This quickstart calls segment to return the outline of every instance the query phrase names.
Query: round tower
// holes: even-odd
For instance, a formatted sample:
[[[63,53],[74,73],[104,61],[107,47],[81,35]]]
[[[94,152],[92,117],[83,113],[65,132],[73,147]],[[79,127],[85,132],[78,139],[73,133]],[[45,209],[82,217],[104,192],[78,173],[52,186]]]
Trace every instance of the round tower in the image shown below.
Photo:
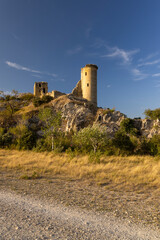
[[[81,83],[82,93],[82,97],[90,101],[95,105],[97,106],[97,72],[98,68],[97,65],[89,64],[88,64],[83,68],[81,68]]]

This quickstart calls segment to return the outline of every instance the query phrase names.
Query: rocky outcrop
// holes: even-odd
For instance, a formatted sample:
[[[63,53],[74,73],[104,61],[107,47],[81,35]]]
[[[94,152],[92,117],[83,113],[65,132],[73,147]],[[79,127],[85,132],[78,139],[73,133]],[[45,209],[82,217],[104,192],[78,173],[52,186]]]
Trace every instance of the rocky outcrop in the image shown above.
[[[63,120],[63,130],[67,132],[73,131],[77,131],[91,124],[97,123],[104,126],[109,137],[113,137],[120,128],[120,124],[127,116],[119,111],[114,111],[116,110],[98,108],[88,101],[79,97],[79,98],[71,94],[59,97],[51,102],[52,107],[57,111],[61,111]],[[149,138],[156,134],[160,134],[160,120],[138,119],[133,119],[133,123],[135,128],[137,128],[140,135]]]
[[[93,104],[85,99],[81,98],[80,94],[80,81],[74,91],[73,89],[73,94],[69,94],[60,96],[58,96],[49,103],[43,105],[39,107],[34,107],[32,103],[26,106],[26,102],[18,100],[18,105],[19,111],[15,113],[14,118],[15,120],[8,126],[14,126],[22,121],[24,113],[27,117],[24,124],[31,130],[38,132],[40,132],[42,122],[39,120],[38,113],[42,107],[50,107],[56,112],[60,111],[62,115],[62,130],[66,132],[78,131],[82,128],[86,127],[95,123],[103,126],[108,136],[113,137],[120,128],[121,123],[127,116],[119,111],[115,111],[114,109],[106,109],[98,108]],[[140,119],[133,119],[133,123],[135,128],[137,128],[139,134],[143,137],[151,138],[155,135],[160,133],[160,120]],[[0,113],[3,113],[7,106],[6,102],[0,101]],[[3,127],[7,124],[3,121],[6,121],[4,117],[0,122],[0,126]],[[79,98],[77,96],[79,91]],[[77,93],[74,95],[75,91]]]
[[[111,137],[113,137],[115,133],[119,130],[121,121],[125,118],[128,117],[122,113],[118,111],[115,111],[110,109],[104,110],[106,109],[100,109],[97,111],[97,115],[96,118],[95,123],[99,123],[101,125],[105,126],[107,134]]]
[[[89,102],[87,100],[75,97],[71,94],[70,95],[64,96],[62,96],[56,99],[51,102],[52,107],[57,111],[60,111],[62,115],[63,123],[63,130],[67,132],[73,131],[77,131],[89,125],[89,124],[93,124],[95,118],[95,114],[96,110],[94,106]]]

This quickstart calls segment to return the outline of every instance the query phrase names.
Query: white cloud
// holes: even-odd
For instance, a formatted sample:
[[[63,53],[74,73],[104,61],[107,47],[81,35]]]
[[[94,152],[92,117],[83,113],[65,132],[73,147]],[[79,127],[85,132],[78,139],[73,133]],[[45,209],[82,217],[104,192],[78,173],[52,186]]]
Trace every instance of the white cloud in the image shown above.
[[[114,47],[112,48],[108,47],[108,48],[111,53],[101,56],[103,57],[114,58],[118,58],[122,59],[124,63],[128,63],[131,62],[132,58],[132,56],[138,52],[140,51],[138,49],[129,51],[127,51],[123,49],[117,48],[119,47]]]
[[[26,71],[34,73],[37,73],[41,74],[41,72],[36,70],[31,69],[20,65],[19,64],[8,61],[4,62],[9,66],[18,70]]]
[[[142,73],[139,69],[135,68],[133,69],[132,70],[132,74],[133,74],[135,78],[133,79],[136,81],[142,80],[148,77],[148,74]]]
[[[111,86],[112,85],[107,85],[107,88],[110,88]]]
[[[140,64],[138,64],[139,67],[142,66],[154,65],[159,63],[160,61],[160,59],[155,60],[150,62],[144,62]]]
[[[79,53],[81,50],[82,52],[83,47],[82,49],[82,46],[78,46],[72,49],[67,50],[67,54],[69,55],[73,55]]]
[[[160,77],[160,73],[156,73],[156,74],[151,75],[154,77]]]
[[[149,54],[146,58],[142,58],[137,61],[142,62],[148,61],[148,60],[153,58],[158,55],[159,55],[159,52],[157,52]]]
[[[59,75],[52,73],[44,72],[36,70],[22,66],[16,63],[15,63],[9,61],[4,62],[10,67],[14,68],[18,70],[25,71],[33,73],[35,73],[43,75],[48,75],[53,77],[57,77]],[[37,75],[33,75],[36,77],[42,78],[40,77],[42,76]]]

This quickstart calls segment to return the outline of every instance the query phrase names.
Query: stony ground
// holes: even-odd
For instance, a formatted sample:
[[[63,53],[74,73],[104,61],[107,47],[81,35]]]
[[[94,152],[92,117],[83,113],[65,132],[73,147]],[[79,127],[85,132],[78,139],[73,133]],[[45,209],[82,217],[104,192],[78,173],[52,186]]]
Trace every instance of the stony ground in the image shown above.
[[[28,180],[20,179],[21,172],[2,171],[0,174],[0,198],[1,226],[6,226],[0,230],[0,239],[77,239],[160,239],[160,193],[155,189],[149,190],[139,187],[137,191],[132,189],[124,190],[116,186],[97,186],[93,183],[68,179],[61,177],[43,177],[39,179]],[[16,222],[19,218],[21,224]],[[21,238],[24,234],[25,238]],[[30,233],[26,231],[29,229]],[[28,233],[29,238],[26,237]]]

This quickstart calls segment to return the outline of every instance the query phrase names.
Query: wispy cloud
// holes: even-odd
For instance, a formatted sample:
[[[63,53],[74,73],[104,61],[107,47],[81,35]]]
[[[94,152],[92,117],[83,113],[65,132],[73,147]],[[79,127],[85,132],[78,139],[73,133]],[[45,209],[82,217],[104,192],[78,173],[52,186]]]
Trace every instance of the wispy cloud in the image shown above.
[[[159,55],[159,52],[154,52],[156,53],[152,53],[147,56],[147,57],[139,59],[138,61],[140,62],[144,62],[149,60],[153,58],[158,55]]]
[[[39,71],[35,70],[19,65],[19,64],[8,61],[4,62],[10,67],[15,68],[15,69],[29,72],[36,73],[42,73]]]
[[[155,73],[157,74],[153,74],[152,77],[160,77],[160,73]]]
[[[143,62],[137,65],[140,66],[138,67],[143,66],[155,65],[159,63],[160,63],[160,59],[158,59],[153,61],[147,62]]]
[[[57,74],[46,72],[44,72],[36,70],[26,67],[23,66],[13,62],[8,61],[4,62],[10,67],[14,68],[18,70],[25,71],[32,73],[34,73],[41,74],[39,75],[35,75],[33,76],[38,77],[40,78],[40,75],[47,75],[54,77],[57,77]]]
[[[98,49],[102,47],[107,49],[108,48],[108,44],[106,43],[107,42],[102,39],[98,38],[96,39],[95,40],[93,44],[91,44],[92,49],[93,48]]]
[[[142,80],[148,77],[148,74],[146,74],[140,71],[139,69],[135,68],[133,70],[132,68],[132,73],[134,77],[134,80],[137,81]]]
[[[67,50],[67,54],[69,55],[73,55],[78,53],[82,51],[83,47],[82,46],[78,46],[72,49]]]
[[[110,52],[111,53],[105,54],[107,55],[102,55],[102,57],[113,58],[118,58],[122,59],[123,63],[130,63],[132,59],[132,56],[138,52],[139,52],[139,49],[128,51],[127,51],[123,49],[117,48],[119,47],[115,47],[109,48],[108,46],[108,48]]]

